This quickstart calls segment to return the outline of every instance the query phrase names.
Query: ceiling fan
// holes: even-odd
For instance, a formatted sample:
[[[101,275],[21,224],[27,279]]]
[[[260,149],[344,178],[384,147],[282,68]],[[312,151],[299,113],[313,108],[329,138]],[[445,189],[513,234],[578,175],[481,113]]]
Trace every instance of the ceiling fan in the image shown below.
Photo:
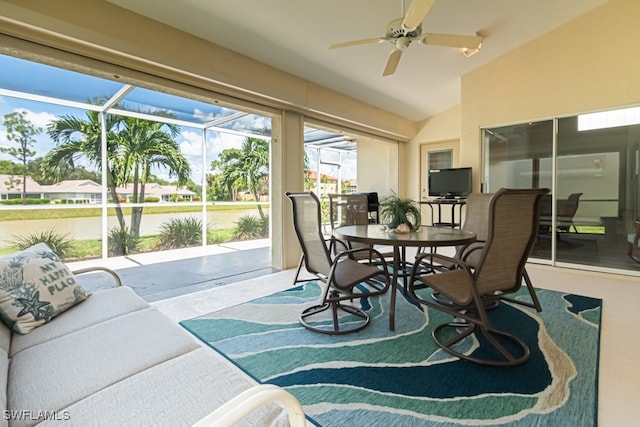
[[[328,48],[333,49],[373,43],[388,42],[394,45],[394,49],[390,52],[383,72],[383,76],[391,75],[395,72],[403,52],[414,40],[422,44],[459,48],[467,56],[478,51],[481,47],[482,37],[477,35],[465,35],[434,33],[422,33],[422,21],[437,0],[413,0],[404,16],[393,20],[388,24],[383,37],[370,38],[333,44]],[[404,14],[404,0],[402,4],[402,11]]]

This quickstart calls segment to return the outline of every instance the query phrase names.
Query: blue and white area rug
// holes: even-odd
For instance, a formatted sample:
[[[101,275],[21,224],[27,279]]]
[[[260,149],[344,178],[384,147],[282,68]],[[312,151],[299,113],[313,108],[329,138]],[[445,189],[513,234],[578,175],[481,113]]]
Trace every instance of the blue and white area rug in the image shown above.
[[[304,329],[298,322],[298,315],[304,308],[319,302],[321,290],[317,282],[310,283],[181,323],[187,330],[224,355],[257,380],[282,386],[298,398],[311,421],[323,426],[455,426],[478,425],[505,426],[597,426],[597,385],[601,306],[602,300],[545,290],[536,291],[543,308],[542,314],[520,305],[502,304],[490,313],[493,326],[516,334],[527,342],[532,352],[530,360],[522,366],[506,368],[487,367],[459,360],[438,349],[431,336],[432,327],[451,320],[450,316],[412,303],[399,290],[396,317],[396,332],[388,329],[388,295],[359,300],[372,318],[371,324],[361,332],[342,336],[327,336]],[[521,292],[521,298],[529,298],[527,292]]]

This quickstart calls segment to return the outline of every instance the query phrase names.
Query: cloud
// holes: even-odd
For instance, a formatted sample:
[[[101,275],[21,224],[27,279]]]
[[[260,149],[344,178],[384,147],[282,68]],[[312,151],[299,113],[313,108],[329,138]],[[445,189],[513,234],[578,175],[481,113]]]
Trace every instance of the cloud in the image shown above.
[[[26,112],[26,119],[30,121],[33,125],[42,129],[45,130],[49,123],[58,119],[57,115],[46,112],[35,113],[35,112],[23,108],[19,108],[15,111],[22,111]]]
[[[178,142],[179,147],[182,154],[188,157],[201,157],[202,151],[201,147],[202,145],[202,137],[200,132],[186,131],[188,132],[183,131],[179,136],[182,140]]]
[[[202,165],[202,134],[198,131],[182,131],[177,140],[181,152],[187,159],[191,167],[192,171],[191,179],[197,183],[201,182],[203,170],[209,171],[211,162],[219,158],[220,153],[225,149],[234,148],[240,148],[244,137],[236,135],[213,131],[207,131],[206,156],[206,165]],[[165,179],[169,179],[166,171],[158,170],[153,173]]]
[[[46,133],[46,126],[52,121],[58,119],[57,115],[46,112],[35,112],[25,108],[16,108],[10,113],[17,112],[25,112],[25,118],[35,126],[41,129],[43,131],[33,137],[36,141],[34,148],[36,152],[36,157],[42,156],[50,151],[53,147],[53,143]],[[15,143],[8,140],[6,128],[2,122],[2,127],[0,130],[0,146],[5,147],[16,147]],[[2,154],[0,158],[14,161],[15,159],[8,155]]]

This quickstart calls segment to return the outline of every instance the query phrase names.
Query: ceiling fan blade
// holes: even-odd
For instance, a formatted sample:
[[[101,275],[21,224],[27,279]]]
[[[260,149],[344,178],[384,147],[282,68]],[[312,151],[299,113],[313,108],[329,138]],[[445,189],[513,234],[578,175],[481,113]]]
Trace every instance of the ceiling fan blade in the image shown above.
[[[344,42],[333,44],[329,46],[329,49],[333,49],[346,47],[360,45],[375,43],[378,43],[386,41],[384,38],[380,37],[375,37],[377,38],[370,38],[358,40]]]
[[[402,50],[398,49],[394,49],[389,55],[383,72],[383,76],[391,75],[391,74],[395,73],[397,67],[403,52]]]
[[[452,34],[430,33],[425,33],[420,39],[420,43],[431,45],[445,46],[449,47],[475,49],[479,47],[482,42],[483,38],[477,35],[473,36]]]
[[[416,29],[422,22],[424,18],[427,14],[434,4],[436,0],[413,0],[406,13],[403,20],[402,25],[403,29],[408,32]]]

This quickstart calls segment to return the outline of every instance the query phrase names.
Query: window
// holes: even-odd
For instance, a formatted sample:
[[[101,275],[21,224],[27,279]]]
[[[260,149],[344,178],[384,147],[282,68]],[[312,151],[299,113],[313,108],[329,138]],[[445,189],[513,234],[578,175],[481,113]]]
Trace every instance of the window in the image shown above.
[[[217,104],[99,78],[11,57],[0,55],[0,68],[7,71],[0,76],[0,238],[0,252],[11,253],[17,244],[49,240],[64,243],[68,250],[62,257],[77,259],[189,247],[232,240],[268,237],[270,117]]]

